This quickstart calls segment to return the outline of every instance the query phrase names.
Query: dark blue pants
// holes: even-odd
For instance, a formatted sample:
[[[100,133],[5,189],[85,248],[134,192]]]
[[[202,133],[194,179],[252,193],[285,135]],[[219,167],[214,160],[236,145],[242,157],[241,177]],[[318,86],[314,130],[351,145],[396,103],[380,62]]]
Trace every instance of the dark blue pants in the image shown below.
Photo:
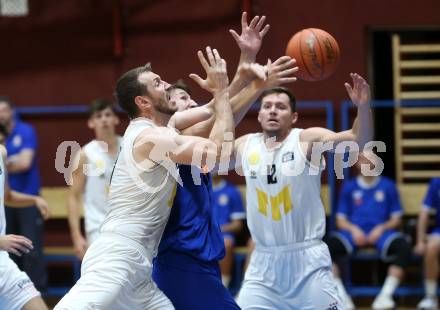
[[[216,270],[213,272],[197,272],[179,269],[181,268],[155,262],[153,272],[153,278],[158,286],[172,302],[176,310],[238,310],[240,309],[229,292],[222,284],[220,272]]]
[[[12,254],[9,255],[16,263],[20,269],[26,273],[40,292],[44,292],[47,286],[47,276],[43,253],[43,220],[40,213],[36,207],[16,208],[5,207],[7,225],[6,232],[8,234],[13,234],[25,236],[33,242],[34,249],[29,254],[24,254],[20,257]]]

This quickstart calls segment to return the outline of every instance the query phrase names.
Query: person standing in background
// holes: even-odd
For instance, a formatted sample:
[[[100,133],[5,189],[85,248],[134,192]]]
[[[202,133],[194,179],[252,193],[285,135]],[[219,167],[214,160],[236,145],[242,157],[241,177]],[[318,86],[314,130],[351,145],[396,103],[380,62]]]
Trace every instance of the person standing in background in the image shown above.
[[[225,249],[225,256],[220,262],[222,281],[225,287],[228,288],[230,282],[234,260],[234,255],[235,237],[243,230],[243,221],[246,217],[241,196],[237,187],[224,179],[216,173],[212,178],[213,190],[213,207],[215,216],[220,226],[224,241]]]
[[[5,125],[9,134],[6,141],[6,147],[8,155],[6,165],[9,175],[9,181],[11,189],[27,194],[34,195],[39,195],[40,189],[40,176],[36,158],[37,146],[37,138],[35,130],[31,125],[24,122],[16,117],[12,101],[7,97],[0,97],[0,123]],[[47,276],[45,268],[43,253],[43,219],[36,206],[26,207],[27,208],[14,209],[6,207],[7,234],[15,234],[24,236],[32,241],[34,248],[30,253],[21,257],[12,255],[12,259],[15,261],[19,268],[27,273],[37,289],[44,292],[47,284]]]

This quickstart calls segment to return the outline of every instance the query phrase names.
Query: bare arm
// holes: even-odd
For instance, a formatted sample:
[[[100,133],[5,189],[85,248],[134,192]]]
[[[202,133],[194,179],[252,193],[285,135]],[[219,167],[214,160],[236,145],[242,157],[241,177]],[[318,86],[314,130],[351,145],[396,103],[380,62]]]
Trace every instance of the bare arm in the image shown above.
[[[17,173],[24,172],[30,169],[32,162],[34,158],[34,150],[32,149],[24,149],[19,153],[10,157],[7,161],[7,168],[10,174],[11,173]]]
[[[7,174],[5,175],[4,194],[4,203],[10,207],[18,208],[34,206],[34,205],[38,208],[44,219],[49,218],[50,214],[48,206],[46,201],[42,198],[38,196],[21,193],[15,191],[10,189],[7,179]],[[0,150],[2,158],[3,158],[3,162],[6,162],[7,153],[5,148],[2,146],[0,146]]]
[[[356,229],[358,229],[358,227],[350,222],[348,219],[342,216],[337,216],[336,219],[336,225],[338,229],[345,230],[351,232]]]
[[[81,210],[82,202],[81,200],[85,185],[86,181],[86,177],[83,170],[84,165],[87,164],[87,158],[84,152],[81,150],[77,155],[77,159],[78,163],[77,167],[72,173],[72,184],[69,190],[67,205],[68,211],[68,219],[70,230],[70,232],[76,255],[81,259],[82,259],[85,253],[87,247],[87,243],[81,231]]]
[[[268,25],[264,25],[266,18],[265,16],[260,17],[256,15],[248,25],[247,20],[247,13],[243,11],[241,21],[241,32],[240,36],[235,30],[229,30],[241,51],[240,58],[236,73],[229,87],[229,91],[231,98],[241,91],[244,87],[250,83],[254,77],[245,73],[245,72],[241,70],[243,64],[248,63],[254,63],[256,60],[256,56],[261,48],[263,39],[269,30],[270,26]]]
[[[238,219],[234,220],[233,220],[229,223],[221,226],[221,231],[223,232],[227,232],[235,234],[239,233],[242,230],[243,226],[243,221]]]
[[[247,64],[247,70],[260,77],[254,80],[230,100],[234,119],[235,126],[239,124],[245,115],[264,90],[273,87],[296,81],[296,78],[292,76],[299,68],[295,66],[296,61],[287,56],[282,56],[273,63],[268,62],[267,69],[267,77],[263,76],[263,78],[259,75],[263,72],[265,75],[265,70],[261,65],[255,64]],[[211,110],[213,114],[210,118],[187,128],[182,131],[182,134],[208,137],[215,120],[214,107],[215,99],[203,107],[206,111]]]
[[[301,132],[300,137],[300,142],[305,142],[303,149],[307,154],[307,156],[310,160],[313,143],[316,142],[325,144],[325,143],[329,142],[333,143],[331,151],[334,151],[334,149],[339,142],[348,141],[356,141],[361,151],[366,143],[372,140],[373,136],[373,124],[372,115],[370,109],[370,90],[369,86],[363,78],[357,74],[351,74],[353,81],[353,89],[347,82],[345,85],[352,101],[357,107],[357,117],[353,124],[352,129],[340,132],[335,132],[328,129],[316,127],[306,129]]]
[[[399,215],[395,215],[397,216],[393,216],[387,221],[382,224],[381,225],[384,230],[397,229],[401,226],[402,221],[401,220],[401,216]]]
[[[230,133],[230,139],[233,140],[234,128],[231,108],[229,102],[229,94],[227,90],[228,82],[226,68],[226,63],[215,49],[213,51],[208,47],[206,51],[208,58],[209,64],[200,50],[198,56],[201,63],[207,74],[207,78],[203,79],[193,73],[191,76],[200,86],[214,95],[215,101],[214,108],[216,115],[216,120],[209,135],[210,139],[206,139],[192,136],[183,136],[176,133],[168,128],[152,128],[144,130],[136,140],[135,143],[134,156],[136,161],[140,162],[146,159],[152,162],[159,163],[163,161],[194,165],[201,166],[209,164],[208,159],[212,159],[219,160],[221,156],[228,156],[222,152],[226,133]]]
[[[423,255],[425,251],[426,243],[426,234],[428,227],[430,214],[430,210],[426,208],[422,208],[419,213],[419,215],[417,225],[417,230],[416,241],[415,252],[420,255]]]

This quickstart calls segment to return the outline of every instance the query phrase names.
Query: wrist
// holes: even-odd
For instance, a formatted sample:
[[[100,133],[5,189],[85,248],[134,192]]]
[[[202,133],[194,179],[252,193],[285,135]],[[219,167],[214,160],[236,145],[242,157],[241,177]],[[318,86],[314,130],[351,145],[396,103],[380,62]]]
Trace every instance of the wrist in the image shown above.
[[[221,98],[223,98],[229,95],[228,89],[227,88],[224,88],[216,90],[213,91],[213,95],[216,99]]]
[[[252,63],[255,62],[256,58],[256,54],[252,52],[241,51],[241,57],[240,61],[243,62],[248,62]]]
[[[74,231],[76,232],[72,232],[71,235],[72,240],[75,242],[78,240],[82,239],[82,235],[80,231]]]

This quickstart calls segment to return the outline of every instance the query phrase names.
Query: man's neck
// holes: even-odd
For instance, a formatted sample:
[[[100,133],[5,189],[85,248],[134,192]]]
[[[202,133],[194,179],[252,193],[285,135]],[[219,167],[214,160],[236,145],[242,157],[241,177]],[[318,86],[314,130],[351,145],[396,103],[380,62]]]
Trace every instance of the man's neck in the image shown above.
[[[275,147],[281,143],[286,139],[290,132],[290,128],[289,130],[282,133],[278,133],[274,134],[267,132],[263,131],[264,139],[266,146],[269,148]]]
[[[96,135],[96,139],[97,141],[101,141],[107,144],[108,148],[108,153],[113,155],[117,153],[119,151],[118,146],[118,136],[113,132],[102,132],[98,133],[97,131]]]
[[[376,181],[377,177],[375,176],[369,176],[361,175],[361,177],[366,184],[371,184]]]
[[[139,116],[139,117],[143,117],[148,119],[152,121],[155,125],[163,127],[167,126],[172,115],[163,113],[156,111],[154,111],[156,112],[151,114],[149,113],[144,113],[140,115]]]

